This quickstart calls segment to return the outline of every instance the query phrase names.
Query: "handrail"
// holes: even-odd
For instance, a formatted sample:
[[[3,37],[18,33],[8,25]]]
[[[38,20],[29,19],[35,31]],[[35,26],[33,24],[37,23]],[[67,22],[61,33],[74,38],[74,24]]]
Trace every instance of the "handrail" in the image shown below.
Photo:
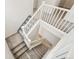
[[[43,15],[43,13],[41,13],[42,11],[50,12],[51,13],[52,11],[49,10],[48,8],[46,8],[46,10],[42,10],[42,8],[47,7],[55,9],[53,10],[53,13],[51,14],[51,16],[48,15],[47,17],[45,13],[44,17],[43,17],[44,19],[41,19],[50,24],[52,24],[55,27],[61,30],[60,28],[59,25],[61,25],[64,19],[61,18],[63,17],[64,14],[67,12],[70,12],[70,10],[67,9],[64,9],[64,8],[60,8],[61,7],[53,6],[53,5],[43,4],[38,9],[34,14],[27,23],[26,25],[24,25],[24,27],[27,27],[31,21],[34,21],[33,24],[35,21],[38,21],[36,19],[32,19],[34,18],[37,17],[37,14],[39,14],[39,18],[38,18],[39,21],[39,18],[41,18],[41,15]],[[54,12],[56,13],[54,14]],[[52,17],[51,19],[50,17]],[[59,11],[59,14],[58,11]],[[63,12],[61,13],[61,12]],[[60,15],[60,14],[62,14]],[[54,15],[52,16],[52,15]],[[61,16],[59,17],[59,16]],[[52,20],[52,19],[54,19]],[[66,26],[66,27],[68,27]],[[52,10],[52,9],[51,10]],[[60,11],[59,10],[60,10]],[[41,12],[40,12],[41,11]],[[56,12],[55,11],[56,11]],[[40,13],[39,12],[40,12]],[[58,14],[57,14],[58,13]],[[50,18],[50,19],[49,18]],[[35,21],[34,20],[35,20]],[[67,21],[68,21],[68,20]],[[50,22],[49,21],[50,21]],[[61,21],[61,22],[60,22]],[[66,23],[66,22],[65,22]],[[29,31],[29,30],[28,31]]]
[[[44,5],[41,5],[34,14],[30,19],[25,26],[27,26],[28,23],[29,25],[29,23],[33,18],[39,11],[42,7]]]

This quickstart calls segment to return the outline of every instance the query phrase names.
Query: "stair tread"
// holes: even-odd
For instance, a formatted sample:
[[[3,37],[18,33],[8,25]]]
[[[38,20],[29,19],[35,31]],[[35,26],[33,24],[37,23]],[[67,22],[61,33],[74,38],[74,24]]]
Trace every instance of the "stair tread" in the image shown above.
[[[32,50],[28,51],[27,52],[27,53],[30,57],[30,59],[39,59],[39,56]]]
[[[47,47],[42,44],[41,44],[36,47],[30,50],[26,51],[27,53],[30,57],[30,59],[39,59],[47,52],[48,48],[49,47]]]
[[[22,48],[19,52],[18,51],[15,55],[16,58],[20,57],[24,52],[25,54],[25,52],[27,49],[27,47]]]
[[[19,33],[16,33],[12,36],[11,36],[8,38],[6,40],[10,48],[11,49],[12,49],[22,42],[23,42],[22,38]]]
[[[15,53],[21,49],[25,46],[26,46],[25,43],[23,43],[21,44],[11,51],[14,53]]]
[[[48,49],[49,48],[42,45],[41,46],[36,49],[35,49],[38,53],[39,56],[41,56],[45,54],[47,51]]]
[[[18,59],[29,59],[29,58],[26,52]]]

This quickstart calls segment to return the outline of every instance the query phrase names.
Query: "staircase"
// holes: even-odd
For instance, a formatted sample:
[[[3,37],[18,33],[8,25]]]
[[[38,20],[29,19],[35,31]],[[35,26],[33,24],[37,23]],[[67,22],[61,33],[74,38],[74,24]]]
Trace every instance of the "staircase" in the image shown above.
[[[19,35],[21,34],[16,33],[14,34],[8,38],[6,40],[11,51],[15,57],[15,58],[19,58],[23,53],[24,55],[24,52],[28,50],[27,46],[26,45],[22,39],[23,38]]]
[[[24,45],[26,44],[24,43],[18,46],[14,49],[13,48],[12,52],[16,58],[20,57],[25,51],[27,51],[28,48]]]
[[[11,51],[15,58],[16,59],[41,59],[48,50],[50,47],[44,44],[41,44],[37,46],[30,50],[29,49],[26,45],[24,41],[23,40],[22,36],[18,33],[16,33],[6,39],[8,45]],[[47,44],[49,44],[48,42]]]
[[[19,34],[18,32],[14,34],[7,38],[6,39],[8,45],[11,51],[15,58],[16,59],[41,59],[48,50],[49,49],[52,47],[50,43],[48,41],[44,41],[44,39],[42,43],[30,49],[28,46],[28,45],[31,46],[34,44],[35,45],[40,41],[36,42],[37,39],[34,39],[33,42],[30,38],[29,40],[28,33],[30,33],[30,29],[31,31],[35,25],[38,21],[38,20],[42,20],[42,21],[47,23],[45,24],[49,24],[51,28],[53,28],[58,31],[65,33],[63,34],[68,34],[73,28],[74,27],[74,23],[70,21],[68,20],[70,19],[64,19],[65,15],[69,12],[69,10],[61,8],[55,6],[47,5],[49,4],[44,4],[39,7],[39,8],[32,17],[28,17],[31,18],[27,20],[23,23],[19,29]]]

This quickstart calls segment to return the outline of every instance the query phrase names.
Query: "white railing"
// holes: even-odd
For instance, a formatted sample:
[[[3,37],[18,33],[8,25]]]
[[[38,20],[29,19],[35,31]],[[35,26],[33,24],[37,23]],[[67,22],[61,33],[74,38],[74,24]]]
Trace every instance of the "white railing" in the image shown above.
[[[28,39],[26,37],[29,32],[36,23],[37,21],[41,19],[42,20],[50,25],[52,25],[52,27],[53,27],[61,31],[61,32],[66,33],[66,34],[70,32],[74,26],[72,22],[68,21],[68,19],[64,19],[65,15],[69,12],[71,12],[69,10],[62,8],[50,5],[46,4],[42,4],[39,8],[31,18],[27,23],[27,24],[22,27],[22,30],[25,38]],[[29,40],[29,42],[30,42],[30,41]]]
[[[64,19],[65,15],[69,12],[71,12],[69,10],[62,8],[58,7],[45,4],[44,5],[41,12],[41,19],[48,23],[54,27],[62,31],[62,32],[69,33],[73,27],[73,23],[68,21],[69,20]]]
[[[69,20],[64,19],[65,15],[69,12],[69,10],[62,8],[50,5],[44,4],[39,7],[39,8],[29,21],[24,27],[23,29],[24,29],[27,34],[29,31],[36,22],[37,20],[41,19],[49,24],[62,31],[63,32],[67,33],[70,32],[73,27],[73,23],[68,21]]]
[[[27,24],[22,27],[22,30],[27,34],[32,27],[37,21],[38,19],[39,21],[40,15],[40,11],[42,7],[41,5],[40,7],[31,18],[27,23]]]

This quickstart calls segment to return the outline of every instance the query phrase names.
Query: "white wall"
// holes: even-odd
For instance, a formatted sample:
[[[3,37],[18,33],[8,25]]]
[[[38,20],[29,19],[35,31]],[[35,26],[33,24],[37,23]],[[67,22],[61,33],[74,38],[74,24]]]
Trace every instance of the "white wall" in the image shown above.
[[[28,15],[32,14],[33,10],[33,0],[5,0],[5,13],[6,11],[5,16],[5,36],[7,37],[12,34],[13,34],[17,31],[19,27],[27,17]]]
[[[39,33],[45,38],[54,46],[58,43],[61,38],[60,39],[60,35],[62,35],[62,34],[51,27],[50,28],[50,24],[49,26],[46,22],[41,21],[43,22],[40,22],[40,26]],[[57,35],[56,36],[56,34],[57,34]]]
[[[64,51],[68,51],[69,50],[70,52],[70,49],[73,49],[74,43],[74,30],[73,30],[66,36],[64,36],[56,46],[56,47],[52,49],[49,53],[50,54],[46,54],[42,59],[57,59],[56,56],[57,54],[60,54],[64,52]],[[70,58],[74,56],[71,54],[68,55]],[[73,52],[73,51],[72,50],[72,52]],[[60,52],[61,53],[59,53],[59,52]]]
[[[47,25],[47,23],[41,20],[40,19],[30,31],[28,35],[30,36],[27,36],[31,39],[35,39],[35,35],[36,37],[38,33],[44,37],[46,39],[54,46],[58,43],[61,38],[59,37],[64,35],[60,33],[62,32],[59,32],[54,29],[51,29],[50,25]],[[40,26],[39,27],[39,25],[40,25]],[[57,35],[56,36],[56,34],[57,34]]]
[[[40,31],[39,31],[42,36],[46,39],[54,46],[55,46],[60,39],[52,33],[47,30],[46,28],[41,26],[40,29]]]
[[[64,19],[69,20],[69,21],[74,23],[74,4],[68,13],[67,13]]]

